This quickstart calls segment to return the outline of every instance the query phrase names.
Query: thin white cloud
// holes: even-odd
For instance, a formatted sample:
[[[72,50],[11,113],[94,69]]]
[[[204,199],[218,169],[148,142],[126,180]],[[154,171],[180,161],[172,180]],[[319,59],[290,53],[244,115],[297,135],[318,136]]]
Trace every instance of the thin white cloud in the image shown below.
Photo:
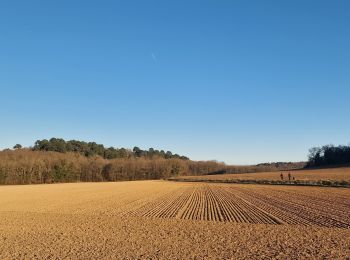
[[[151,51],[151,56],[154,62],[157,62],[157,58],[155,54],[152,52]]]

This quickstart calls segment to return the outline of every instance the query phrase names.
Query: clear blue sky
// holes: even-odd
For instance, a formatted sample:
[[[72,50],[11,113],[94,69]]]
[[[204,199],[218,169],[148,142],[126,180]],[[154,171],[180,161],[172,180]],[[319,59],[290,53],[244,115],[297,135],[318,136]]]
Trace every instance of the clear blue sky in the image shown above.
[[[92,141],[115,147],[134,147],[163,149],[186,155],[195,160],[217,160],[235,164],[243,164],[274,161],[305,161],[309,147],[326,144],[348,144],[350,140],[350,1],[343,0],[329,1],[158,1],[28,1],[4,0],[0,5],[0,148],[12,147],[16,142],[29,147],[38,139],[54,137]]]

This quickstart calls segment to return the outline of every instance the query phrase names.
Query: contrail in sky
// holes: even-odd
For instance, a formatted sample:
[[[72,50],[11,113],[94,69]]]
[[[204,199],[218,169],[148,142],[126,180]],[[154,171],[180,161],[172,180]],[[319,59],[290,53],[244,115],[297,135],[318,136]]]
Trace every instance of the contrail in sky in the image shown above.
[[[157,58],[155,54],[154,54],[152,51],[151,56],[155,63],[156,61],[157,63]]]

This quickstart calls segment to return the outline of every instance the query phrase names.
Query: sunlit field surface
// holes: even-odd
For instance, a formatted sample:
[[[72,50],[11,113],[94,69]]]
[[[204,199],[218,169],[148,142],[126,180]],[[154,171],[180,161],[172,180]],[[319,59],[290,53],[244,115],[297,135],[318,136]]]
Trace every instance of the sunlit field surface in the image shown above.
[[[222,174],[214,175],[192,176],[180,176],[181,179],[192,179],[215,180],[281,180],[280,174],[282,173],[285,181],[288,180],[288,173],[297,180],[311,181],[328,180],[332,180],[339,181],[343,180],[348,181],[350,180],[350,167],[343,167],[339,168],[330,168],[324,169],[304,170],[285,171],[265,172],[251,173],[237,174]]]
[[[286,258],[314,257],[343,258],[350,255],[350,189],[338,188],[298,187],[228,184],[186,183],[159,181],[139,181],[135,182],[55,184],[46,185],[0,186],[0,259],[41,258],[165,258],[250,258],[275,257]]]

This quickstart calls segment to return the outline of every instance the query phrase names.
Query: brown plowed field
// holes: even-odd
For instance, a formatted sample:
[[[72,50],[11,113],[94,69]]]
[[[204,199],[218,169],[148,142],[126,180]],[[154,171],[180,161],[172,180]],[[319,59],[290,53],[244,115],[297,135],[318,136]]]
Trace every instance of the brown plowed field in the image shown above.
[[[49,185],[0,186],[0,259],[55,258],[165,258],[287,258],[344,258],[350,256],[350,189],[338,188],[268,186],[258,185],[242,185],[168,182],[164,181],[141,181],[137,182],[61,184]]]
[[[155,218],[173,218],[197,220],[233,222],[242,223],[269,224],[286,224],[315,225],[325,227],[329,227],[350,228],[350,208],[349,203],[350,193],[350,189],[337,189],[290,187],[261,186],[241,185],[219,184],[188,184],[187,187],[180,187],[175,191],[159,197],[147,203],[141,207],[136,207],[126,212],[126,216],[150,217]]]
[[[288,171],[266,172],[251,173],[235,174],[222,174],[214,175],[192,176],[184,176],[178,177],[182,179],[218,180],[271,180],[275,181],[280,180],[280,175],[282,172],[286,181],[288,177],[288,172],[290,172],[292,177],[295,177],[296,180],[309,181],[334,180],[332,181],[350,181],[350,167],[341,167],[339,168],[316,169],[310,170],[300,170]]]

